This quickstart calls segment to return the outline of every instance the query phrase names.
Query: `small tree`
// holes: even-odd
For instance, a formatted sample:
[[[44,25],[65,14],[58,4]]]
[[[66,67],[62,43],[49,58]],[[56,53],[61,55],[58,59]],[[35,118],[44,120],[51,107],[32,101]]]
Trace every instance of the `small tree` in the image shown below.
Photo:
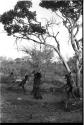
[[[43,75],[45,78],[46,69],[48,68],[48,64],[52,62],[51,61],[53,57],[53,50],[51,48],[44,46],[42,50],[37,50],[35,46],[34,48],[30,50],[30,49],[24,47],[24,48],[20,50],[24,52],[29,56],[30,63],[33,69],[33,70],[37,70],[37,69],[41,71],[43,73],[41,74],[45,74]]]

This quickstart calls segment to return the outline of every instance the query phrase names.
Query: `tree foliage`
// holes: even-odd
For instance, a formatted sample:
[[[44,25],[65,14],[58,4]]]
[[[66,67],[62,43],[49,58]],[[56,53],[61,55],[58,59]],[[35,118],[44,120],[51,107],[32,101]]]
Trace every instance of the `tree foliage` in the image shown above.
[[[29,54],[29,58],[31,66],[33,66],[33,68],[36,68],[39,69],[37,68],[41,69],[42,65],[45,64],[45,65],[49,63],[50,62],[51,62],[53,55],[53,50],[47,47],[44,47],[42,50],[42,51],[36,49],[36,47],[34,47],[34,48],[30,50],[26,48],[22,48],[24,49],[22,51],[26,53],[28,56]]]
[[[56,36],[57,38],[58,32],[54,37],[53,35],[49,33],[49,28],[47,28],[51,25],[47,22],[47,23],[45,27],[45,28],[41,26],[41,23],[37,21],[36,16],[36,12],[32,12],[28,9],[30,9],[31,6],[32,8],[32,3],[29,1],[20,1],[15,5],[14,9],[11,10],[2,14],[0,18],[0,20],[4,26],[4,28],[8,34],[9,35],[13,35],[16,39],[16,40],[20,39],[24,39],[32,41],[52,48],[56,51],[67,68],[69,71],[69,69],[61,55],[60,56],[59,41],[58,43]],[[55,41],[57,45],[57,47],[56,47],[53,45],[46,43],[48,37],[49,38],[52,37]],[[7,19],[7,23],[6,21]]]
[[[77,86],[80,86],[80,73],[82,65],[80,67],[80,63],[82,56],[82,45],[81,47],[82,43],[81,45],[82,41],[82,38],[78,40],[77,37],[77,36],[79,32],[80,27],[81,25],[82,27],[82,23],[80,26],[79,22],[80,17],[82,17],[83,13],[83,0],[64,0],[66,1],[62,0],[58,0],[54,1],[48,0],[50,1],[44,0],[46,1],[42,0],[40,3],[40,6],[45,8],[47,9],[51,9],[54,13],[55,11],[56,16],[60,17],[62,20],[63,25],[67,28],[69,35],[69,39],[71,43],[73,49],[75,53],[76,59],[76,70]]]
[[[71,57],[68,61],[68,63],[73,73],[76,73],[76,56]],[[83,71],[83,67],[81,67],[81,64],[83,66],[82,62],[83,63],[81,58],[80,62],[81,71],[81,75]]]
[[[79,50],[81,47],[79,46],[81,46],[80,42],[81,44],[82,39],[77,40],[76,37],[79,31],[80,25],[79,26],[78,21],[80,17],[83,13],[83,0],[68,0],[64,1],[64,0],[51,1],[51,0],[50,1],[44,0],[46,1],[41,1],[40,4],[41,7],[46,7],[44,8],[50,9],[58,15],[63,21],[64,26],[68,29],[69,35],[70,33],[71,43],[73,48],[76,53],[77,54]],[[58,10],[61,14],[62,15],[57,14]],[[76,30],[75,32],[74,34],[74,30]]]
[[[65,0],[67,1],[61,0],[54,1],[48,0],[50,1],[44,0],[46,1],[41,1],[40,4],[41,7],[46,7],[44,8],[51,9],[54,13],[55,11],[55,14],[61,18],[65,27],[66,27],[69,33],[70,38],[73,49],[74,50],[76,55],[77,55],[77,59],[79,54],[80,55],[81,50],[82,46],[81,48],[82,39],[80,39],[78,40],[76,36],[77,36],[79,31],[80,25],[78,22],[78,21],[80,17],[83,13],[82,10],[83,12],[83,0]],[[58,14],[58,12],[59,10],[60,14]]]
[[[4,25],[4,28],[8,34],[8,35],[12,35],[17,39],[15,40],[22,38],[20,39],[32,40],[34,42],[46,45],[53,48],[58,54],[60,58],[65,66],[68,72],[70,72],[69,66],[68,66],[66,62],[62,56],[60,52],[60,48],[59,41],[57,39],[58,32],[57,34],[52,33],[54,34],[52,36],[49,31],[49,27],[50,25],[48,21],[45,27],[45,28],[41,26],[41,23],[37,21],[36,16],[36,12],[29,11],[31,10],[29,9],[33,6],[32,5],[31,1],[20,1],[15,5],[14,9],[11,10],[2,14],[0,18],[0,22]],[[79,24],[78,26],[77,22],[79,18],[82,13],[82,0],[78,1],[79,0],[71,0],[65,1],[59,0],[61,1],[42,1],[40,4],[41,6],[52,9],[54,12],[59,10],[60,11],[62,15],[63,23],[68,30],[70,34],[71,40],[72,45],[74,50],[75,50],[77,56],[80,52],[79,48],[79,44],[81,40],[77,41],[75,38],[79,30]],[[47,38],[51,38],[50,37],[54,39],[57,45],[56,48],[54,45],[46,44],[46,42]],[[76,31],[74,35],[73,33],[73,29],[75,29],[76,27]]]
[[[83,13],[82,10],[83,12],[82,6],[81,6],[83,1],[81,0],[64,0],[66,1],[62,0],[50,1],[52,0],[48,1],[42,1],[40,4],[40,6],[44,7],[48,9],[51,9],[53,11],[57,11],[58,10],[66,17],[70,18],[74,20],[78,20],[76,19],[78,18],[80,13],[82,14]]]
[[[40,23],[36,21],[36,13],[35,11],[33,12],[29,10],[32,6],[32,5],[31,1],[18,1],[14,8],[14,9],[11,10],[2,14],[0,18],[0,23],[1,21],[4,26],[4,28],[8,34],[8,35],[12,35],[18,33],[23,37],[26,37],[24,36],[28,37],[28,35],[30,35],[34,33],[37,33],[42,34],[46,31],[45,30],[43,27],[42,28]]]

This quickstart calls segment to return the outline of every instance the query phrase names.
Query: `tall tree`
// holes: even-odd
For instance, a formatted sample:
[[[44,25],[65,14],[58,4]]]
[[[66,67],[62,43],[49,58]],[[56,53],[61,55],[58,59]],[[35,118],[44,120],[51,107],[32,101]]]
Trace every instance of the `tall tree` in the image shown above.
[[[19,39],[25,39],[31,42],[31,41],[35,42],[39,44],[43,44],[44,45],[52,48],[57,52],[59,56],[66,68],[69,73],[70,71],[70,69],[65,60],[62,56],[62,55],[60,52],[59,40],[58,42],[57,37],[58,33],[54,35],[50,34],[49,30],[49,26],[52,24],[48,22],[47,23],[45,27],[41,26],[41,23],[37,21],[36,16],[36,12],[33,12],[29,10],[32,6],[32,3],[29,1],[20,1],[15,5],[14,9],[11,10],[2,14],[0,17],[0,22],[4,25],[4,29],[5,29],[9,36],[12,35],[16,38],[16,42]],[[48,37],[52,37],[55,41],[57,45],[56,47],[53,45],[49,44],[46,42]],[[64,20],[63,21],[66,25],[66,20]],[[61,3],[60,5],[62,5]],[[64,19],[66,19],[65,17]]]
[[[47,28],[51,25],[47,22],[47,23],[45,27],[45,28],[41,26],[41,23],[37,21],[36,16],[36,12],[32,12],[28,9],[30,9],[31,6],[32,8],[32,3],[29,1],[20,1],[15,5],[14,9],[11,10],[2,14],[0,17],[0,21],[4,26],[4,28],[9,36],[12,35],[16,38],[16,42],[19,39],[26,39],[26,40],[35,42],[40,44],[44,44],[46,46],[53,48],[58,54],[65,66],[68,72],[70,72],[70,70],[61,54],[59,50],[59,42],[57,41],[57,37],[58,33],[54,36],[52,36],[49,32],[49,28]],[[53,46],[54,45],[48,44],[46,43],[46,39],[49,37],[53,37],[56,43],[57,43],[57,47]]]
[[[55,11],[56,16],[60,17],[61,20],[62,18],[63,25],[67,28],[70,38],[71,44],[76,56],[76,70],[77,68],[76,72],[77,80],[76,84],[80,89],[80,76],[81,66],[83,65],[80,65],[80,61],[82,56],[82,38],[78,40],[77,37],[80,27],[81,26],[83,25],[81,24],[79,24],[79,19],[81,18],[83,9],[82,4],[83,6],[83,0],[64,0],[66,1],[62,0],[57,0],[53,1],[49,0],[50,1],[44,0],[40,2],[40,6],[45,8],[47,9],[51,9],[54,13]]]
[[[14,8],[14,9],[11,10],[2,14],[0,17],[0,21],[4,26],[4,30],[8,33],[6,34],[10,36],[13,35],[16,39],[16,40],[20,39],[24,39],[36,42],[37,40],[34,39],[38,38],[41,34],[45,33],[45,29],[42,27],[40,22],[37,22],[36,17],[36,13],[35,11],[33,12],[29,10],[32,6],[32,5],[31,1],[18,1]]]

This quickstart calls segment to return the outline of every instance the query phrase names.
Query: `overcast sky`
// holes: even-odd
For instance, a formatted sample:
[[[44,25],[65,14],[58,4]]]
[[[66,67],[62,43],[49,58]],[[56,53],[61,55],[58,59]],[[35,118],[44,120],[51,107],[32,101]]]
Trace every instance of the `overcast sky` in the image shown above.
[[[17,48],[16,44],[15,43],[15,39],[11,36],[7,36],[7,35],[4,30],[2,24],[0,24],[0,56],[4,56],[9,58],[10,57],[14,59],[18,57],[26,56],[24,54],[24,53],[18,51]],[[74,53],[70,43],[66,41],[68,41],[68,33],[66,29],[61,25],[57,28],[61,31],[59,36],[58,37],[61,43],[61,51],[62,55],[63,55],[67,61],[68,58],[73,56],[73,52]],[[51,13],[51,11],[45,9],[38,6],[40,0],[32,0],[33,4],[33,10],[36,10],[37,14],[37,19],[42,22],[42,24],[44,23],[44,19],[42,18],[48,18],[46,19],[52,18],[52,14],[54,17],[54,13]],[[18,0],[1,0],[0,3],[0,15],[4,12],[14,8],[14,6]],[[26,41],[22,41],[20,45],[21,46],[26,45],[27,47],[28,45],[30,49],[31,48],[33,44],[31,45]],[[78,36],[79,38],[82,34],[82,30],[81,30]],[[19,42],[18,43],[19,45]]]

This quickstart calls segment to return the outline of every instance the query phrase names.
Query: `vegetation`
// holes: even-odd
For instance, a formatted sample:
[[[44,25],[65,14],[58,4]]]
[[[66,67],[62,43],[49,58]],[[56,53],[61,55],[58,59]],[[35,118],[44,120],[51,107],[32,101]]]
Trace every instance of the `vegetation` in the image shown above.
[[[20,58],[16,58],[15,60],[9,59],[3,58],[5,57],[0,57],[0,61],[1,65],[0,70],[0,75],[1,77],[0,82],[2,86],[2,94],[3,100],[1,100],[3,113],[3,117],[2,122],[6,122],[4,121],[11,122],[34,122],[35,120],[39,122],[82,122],[82,115],[80,109],[82,106],[82,102],[81,100],[77,98],[78,100],[75,104],[73,99],[72,97],[68,99],[67,96],[66,98],[69,88],[65,91],[64,92],[65,82],[66,84],[65,77],[69,75],[67,74],[73,73],[73,76],[69,77],[68,77],[67,84],[77,83],[75,84],[75,88],[72,84],[72,90],[70,90],[72,93],[74,88],[74,93],[77,92],[77,95],[82,85],[82,76],[83,72],[82,55],[82,38],[78,39],[77,38],[78,33],[80,28],[83,24],[79,24],[79,20],[82,16],[82,0],[78,1],[79,0],[65,0],[67,1],[62,0],[52,1],[42,0],[39,5],[47,9],[51,9],[61,21],[57,25],[56,20],[52,19],[50,21],[46,19],[45,18],[46,21],[44,26],[42,26],[41,22],[38,22],[35,11],[31,11],[32,6],[32,2],[30,1],[18,1],[14,7],[15,8],[1,14],[0,17],[0,21],[3,25],[6,32],[8,36],[12,36],[17,39],[16,40],[16,44],[19,39],[23,40],[24,39],[30,42],[32,41],[40,46],[40,49],[37,50],[35,46],[31,50],[25,47],[24,47],[20,50],[24,52],[28,55],[27,56]],[[71,44],[74,51],[74,56],[67,61],[66,61],[61,52],[61,44],[59,40],[58,41],[58,36],[60,33],[60,31],[56,31],[56,26],[62,24],[66,27],[69,35],[69,41]],[[29,77],[29,82],[28,80],[25,88],[26,90],[26,95],[23,95],[21,89],[20,91],[20,87],[14,90],[15,89],[11,89],[9,90],[4,87],[8,87],[8,84],[12,84],[10,77],[11,71],[14,75],[12,76],[14,80],[19,79],[23,79],[26,73]],[[33,87],[33,92],[38,93],[39,99],[43,99],[38,101],[32,98],[31,96],[30,90],[31,92]],[[59,61],[57,62],[52,61],[53,59],[54,53],[53,55],[53,50],[57,53],[59,57]],[[32,72],[33,73],[37,72],[40,76],[42,75],[41,81],[32,76]],[[70,111],[75,110],[76,107],[79,111],[80,112],[72,114]],[[68,116],[65,108],[66,101],[67,103],[68,101],[67,106]],[[48,41],[52,42],[53,40],[55,43],[55,45],[51,45]],[[77,87],[78,87],[78,91],[75,91]],[[76,82],[73,82],[73,78],[74,80]],[[41,75],[38,73],[41,72]],[[46,89],[46,91],[42,90]],[[75,106],[73,106],[73,102],[74,104]],[[4,114],[4,110],[6,111]],[[53,120],[53,116],[55,116],[54,118]],[[13,83],[16,84],[16,83],[18,82]],[[32,95],[35,96],[35,94]],[[69,81],[72,80],[71,82]],[[40,85],[38,84],[41,83]],[[41,89],[40,87],[41,84]]]
[[[60,18],[62,21],[63,25],[67,28],[70,38],[69,38],[73,49],[75,53],[76,61],[76,86],[79,87],[80,90],[80,73],[82,65],[80,65],[80,63],[82,56],[82,38],[78,39],[77,38],[77,37],[80,27],[82,24],[79,24],[79,19],[82,18],[83,11],[82,7],[83,8],[82,4],[83,5],[82,1],[83,3],[83,0],[77,1],[79,0],[71,0],[65,1],[61,0],[57,1],[51,1],[51,0],[49,1],[45,0],[44,2],[44,0],[40,2],[40,6],[45,8],[47,9],[51,9],[56,15],[56,16],[60,17]],[[66,62],[66,67],[68,72],[71,72],[69,67]]]
[[[2,61],[1,64],[0,71],[4,74],[8,76],[9,76],[12,71],[17,79],[18,76],[23,77],[24,77],[25,72],[26,73],[30,74],[30,72],[34,70],[33,66],[32,65],[32,60],[31,62],[30,58],[25,61],[25,57],[21,58],[19,58],[12,61],[12,64],[10,61],[6,60]],[[46,62],[42,64],[41,67],[41,71],[43,75],[42,74],[44,80],[45,75],[47,78],[48,76],[48,74],[46,74],[50,72],[52,74],[53,73],[55,75],[59,74],[57,75],[61,76],[59,75],[64,75],[64,69],[63,65],[61,64],[56,64],[55,62],[55,64],[52,62]],[[62,66],[63,67],[63,71],[62,68]],[[61,69],[60,67],[61,65]],[[50,75],[49,76],[50,78]],[[53,78],[52,79],[53,81]],[[47,82],[47,79],[46,80]]]

